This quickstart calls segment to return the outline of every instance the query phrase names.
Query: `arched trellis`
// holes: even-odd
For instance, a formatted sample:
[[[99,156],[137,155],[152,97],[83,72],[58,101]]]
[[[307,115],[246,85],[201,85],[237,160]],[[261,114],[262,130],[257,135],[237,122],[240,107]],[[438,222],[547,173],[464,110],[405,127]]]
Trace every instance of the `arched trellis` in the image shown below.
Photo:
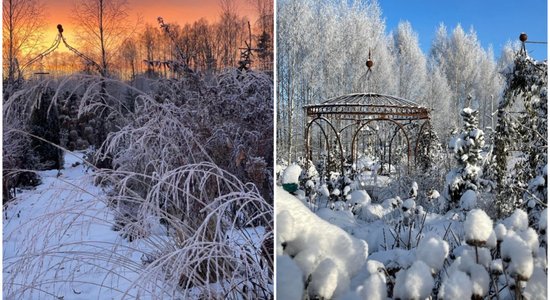
[[[321,129],[328,148],[329,140],[327,133],[319,121],[321,120],[330,127],[335,136],[335,140],[338,144],[339,156],[341,163],[340,171],[344,172],[345,163],[352,164],[357,161],[358,138],[363,128],[374,122],[384,122],[396,126],[389,141],[389,162],[391,170],[391,149],[396,136],[403,136],[406,144],[407,160],[407,169],[411,169],[412,155],[416,166],[420,138],[424,130],[430,129],[429,114],[428,109],[408,100],[397,97],[374,93],[356,93],[332,98],[320,104],[308,105],[304,106],[306,118],[305,135],[305,148],[308,161],[312,160],[311,135],[312,124],[316,123]],[[344,147],[347,143],[351,152],[347,161],[344,153]],[[348,130],[352,130],[347,141],[344,133]],[[416,133],[416,139],[412,138]],[[419,132],[414,132],[417,128]]]
[[[332,129],[335,135],[335,140],[339,149],[340,155],[340,159],[341,171],[344,172],[344,166],[345,160],[343,148],[340,138],[340,135],[333,124],[327,119],[319,115],[308,123],[306,127],[306,131],[305,135],[306,139],[306,145],[307,161],[310,161],[312,158],[312,154],[310,151],[310,141],[309,134],[311,130],[311,127],[314,123],[318,125],[324,135],[327,147],[330,143],[328,136],[325,131],[321,125],[318,121],[322,120]]]
[[[352,162],[357,160],[357,149],[356,145],[358,136],[362,128],[368,125],[369,123],[378,121],[381,122],[389,122],[396,125],[396,129],[390,141],[390,149],[394,139],[396,135],[399,131],[402,131],[406,140],[407,148],[407,167],[410,168],[410,162],[411,150],[410,141],[406,131],[403,124],[390,119],[380,118],[375,119],[371,119],[365,122],[360,126],[356,130],[353,136],[351,144]],[[389,166],[391,170],[391,149],[389,155]]]

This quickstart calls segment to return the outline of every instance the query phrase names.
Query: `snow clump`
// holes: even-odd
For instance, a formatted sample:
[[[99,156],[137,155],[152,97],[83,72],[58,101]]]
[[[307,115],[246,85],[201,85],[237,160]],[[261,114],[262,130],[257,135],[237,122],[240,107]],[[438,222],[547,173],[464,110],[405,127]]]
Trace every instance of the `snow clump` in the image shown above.
[[[476,193],[472,190],[469,189],[461,196],[460,201],[460,207],[464,210],[468,211],[473,209],[476,207],[477,203],[477,197]]]
[[[520,237],[524,240],[529,247],[532,253],[535,254],[538,252],[539,248],[539,241],[538,236],[536,232],[533,228],[527,228],[526,230],[519,232]]]
[[[471,245],[478,246],[484,246],[489,238],[493,230],[493,223],[491,219],[483,210],[479,209],[474,209],[469,212],[464,223],[464,229],[466,242]]]
[[[368,246],[366,242],[353,237],[340,228],[327,222],[316,215],[298,199],[280,187],[276,187],[276,198],[277,204],[275,208],[277,217],[277,230],[285,231],[285,236],[290,237],[285,240],[285,247],[283,253],[289,256],[297,258],[301,267],[302,274],[314,270],[311,274],[311,286],[308,290],[310,295],[331,298],[338,298],[344,295],[349,288],[351,278],[357,274],[364,266],[367,260],[368,252]],[[285,216],[287,212],[292,218],[284,217],[293,220],[293,226],[291,230],[279,226],[285,227],[288,221],[283,224],[279,221],[279,216]],[[302,254],[305,250],[311,253]],[[278,243],[284,242],[278,238]],[[318,248],[318,252],[311,250]],[[280,271],[284,273],[285,269]]]
[[[434,280],[431,274],[430,267],[420,260],[413,263],[413,264],[408,270],[400,270],[396,275],[396,281],[393,294],[394,298],[409,299],[427,299],[431,293],[434,284]]]
[[[519,231],[526,230],[528,227],[528,214],[524,211],[520,209],[516,209],[513,214],[501,222],[506,226],[507,229],[512,230]]]
[[[449,246],[447,242],[439,238],[435,237],[429,237],[421,240],[416,250],[416,258],[424,262],[431,268],[434,273],[442,269],[443,264],[449,253]]]
[[[352,192],[351,192],[350,196],[351,196],[350,200],[351,204],[357,206],[359,209],[359,207],[363,207],[370,203],[371,199],[368,193],[364,190],[356,190]]]
[[[330,299],[332,298],[338,286],[339,278],[341,275],[336,265],[330,258],[327,258],[321,262],[311,276],[311,281],[308,287],[309,291],[309,295],[313,298],[320,297],[318,298]]]
[[[282,183],[285,184],[295,183],[299,183],[299,178],[301,174],[302,170],[300,166],[296,164],[292,164],[285,169],[282,176]]]
[[[496,237],[497,241],[502,241],[505,237],[507,233],[507,231],[506,227],[502,224],[500,223],[495,226],[494,230]]]
[[[466,299],[470,299],[472,295],[472,283],[469,278],[467,274],[461,271],[456,270],[451,273],[449,277],[445,279],[439,291],[438,298],[443,300]]]
[[[523,281],[527,281],[531,276],[533,272],[533,259],[529,245],[519,236],[513,232],[510,232],[504,239],[501,245],[501,249],[502,257],[504,262],[509,262],[508,269],[511,275]]]

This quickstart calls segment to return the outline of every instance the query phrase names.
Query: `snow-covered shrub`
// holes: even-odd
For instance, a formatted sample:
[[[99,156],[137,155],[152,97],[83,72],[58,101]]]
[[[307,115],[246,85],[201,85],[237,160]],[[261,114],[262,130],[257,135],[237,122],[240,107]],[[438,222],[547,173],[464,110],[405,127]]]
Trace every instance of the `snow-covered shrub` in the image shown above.
[[[514,59],[513,65],[505,72],[506,80],[506,87],[498,108],[494,153],[496,163],[494,171],[497,183],[497,197],[496,204],[500,218],[504,217],[518,207],[526,205],[532,210],[532,221],[536,220],[547,203],[547,152],[539,150],[547,148],[547,84],[548,78],[546,61],[538,62],[524,53],[518,52]],[[508,167],[512,148],[521,153],[518,157],[512,170]],[[518,114],[512,114],[513,107],[519,100],[523,107]]]
[[[37,137],[32,139],[31,146],[34,150],[40,163],[37,169],[60,169],[63,165],[63,161],[62,151],[57,147],[60,143],[60,131],[58,115],[58,109],[56,104],[52,103],[53,91],[47,88],[38,95],[30,115],[29,133]]]
[[[51,98],[51,90],[54,85],[54,82],[34,83],[26,83],[18,90],[12,93],[8,99],[4,99],[3,106],[3,193],[5,201],[14,196],[15,188],[19,186],[33,186],[39,184],[40,180],[33,171],[46,168],[56,168],[62,165],[59,148],[55,147],[55,142],[59,143],[59,128],[56,128],[55,111],[55,102]],[[45,130],[44,125],[53,124],[51,130]],[[42,150],[38,154],[36,150]]]
[[[471,190],[477,193],[482,185],[481,175],[481,151],[484,144],[484,134],[482,130],[478,128],[478,111],[467,107],[461,111],[461,115],[464,121],[464,126],[459,136],[455,137],[450,141],[449,146],[453,151],[457,163],[457,167],[451,170],[446,177],[445,191],[444,196],[448,203],[448,208],[455,208],[467,190]],[[471,209],[472,203],[470,196],[464,204]]]

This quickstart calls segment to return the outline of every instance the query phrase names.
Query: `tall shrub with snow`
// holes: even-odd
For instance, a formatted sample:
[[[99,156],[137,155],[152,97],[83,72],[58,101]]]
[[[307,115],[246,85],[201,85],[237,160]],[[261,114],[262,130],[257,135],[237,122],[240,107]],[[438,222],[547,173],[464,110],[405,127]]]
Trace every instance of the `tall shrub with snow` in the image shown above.
[[[457,206],[461,198],[467,190],[471,190],[477,193],[481,185],[481,151],[484,144],[484,134],[482,130],[478,128],[478,111],[474,110],[469,107],[462,109],[461,116],[463,117],[464,125],[462,130],[458,137],[454,138],[450,141],[449,146],[453,151],[457,166],[447,174],[444,197],[448,202],[448,208],[453,208]]]
[[[497,188],[498,192],[496,205],[500,216],[504,216],[525,202],[530,209],[534,209],[535,218],[546,204],[547,176],[547,156],[545,151],[539,151],[547,147],[547,62],[537,62],[523,53],[519,51],[514,58],[513,67],[507,69],[507,83],[503,98],[499,105],[497,117],[498,121],[495,138],[495,149]],[[513,170],[509,170],[508,163],[511,147],[522,152]],[[516,107],[520,100],[523,104],[523,108],[518,116],[511,113],[512,107]]]

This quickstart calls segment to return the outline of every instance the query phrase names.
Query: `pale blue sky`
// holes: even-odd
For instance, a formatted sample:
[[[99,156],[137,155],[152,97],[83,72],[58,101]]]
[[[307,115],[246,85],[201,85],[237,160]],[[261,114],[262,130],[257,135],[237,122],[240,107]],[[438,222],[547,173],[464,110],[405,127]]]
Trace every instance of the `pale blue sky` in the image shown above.
[[[501,50],[508,40],[517,41],[521,32],[527,32],[530,41],[547,41],[548,26],[547,21],[547,0],[541,0],[456,0],[452,1],[444,0],[378,0],[383,12],[382,16],[386,19],[386,27],[388,32],[397,28],[397,24],[402,20],[409,20],[414,30],[418,33],[421,46],[424,52],[428,52],[436,30],[440,23],[444,23],[450,33],[459,22],[466,32],[473,26],[483,47],[487,48],[489,44],[493,45],[494,52],[496,57],[500,56]],[[531,56],[537,59],[547,59],[547,45],[527,44],[527,48]]]

